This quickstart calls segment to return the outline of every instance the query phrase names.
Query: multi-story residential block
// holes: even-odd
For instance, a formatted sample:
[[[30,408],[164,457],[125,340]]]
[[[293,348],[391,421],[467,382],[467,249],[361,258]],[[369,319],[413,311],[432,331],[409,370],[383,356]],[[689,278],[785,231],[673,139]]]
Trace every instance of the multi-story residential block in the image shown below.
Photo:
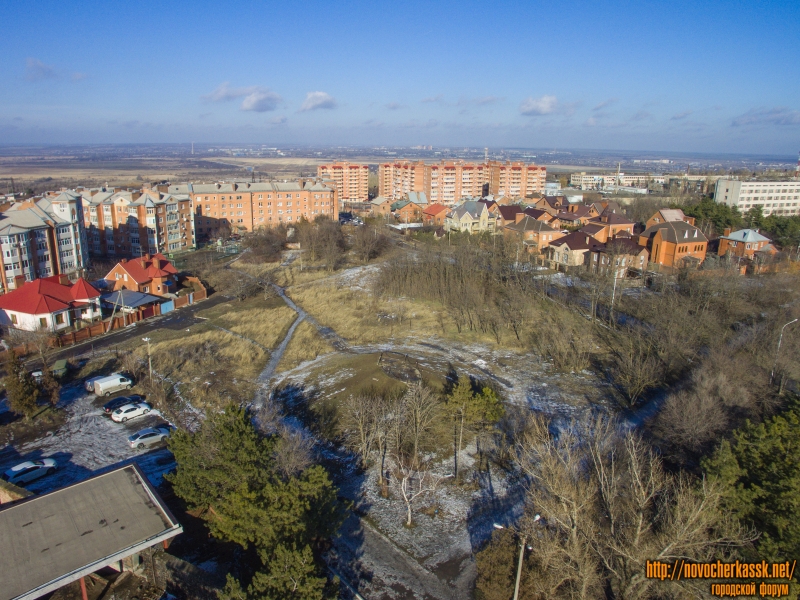
[[[146,188],[141,191],[119,191],[85,190],[81,192],[83,198],[85,225],[88,235],[90,253],[99,256],[140,256],[144,254],[163,252],[173,252],[191,249],[196,246],[194,219],[191,200],[188,194],[164,194],[157,190]]]
[[[337,193],[340,202],[368,202],[369,174],[369,166],[365,164],[357,164],[346,162],[336,162],[317,166],[317,177],[323,180],[330,180]]]
[[[635,174],[616,173],[596,174],[581,172],[571,174],[570,179],[570,185],[585,190],[602,189],[606,187],[615,186],[639,188],[645,188],[652,184],[664,185],[667,178],[663,175],[643,174],[639,173]]]
[[[438,203],[451,206],[469,198],[486,196],[490,194],[518,199],[534,193],[541,193],[544,189],[546,174],[546,167],[517,162],[513,163],[507,162],[490,161],[482,163],[468,163],[463,161],[428,164],[423,162],[398,161],[379,165],[379,179],[380,195],[393,200],[399,199],[411,192],[424,192],[431,203]]]
[[[205,241],[213,237],[216,232],[228,227],[235,232],[253,231],[283,224],[294,224],[303,219],[312,220],[323,215],[333,220],[338,220],[338,196],[335,189],[317,181],[309,180],[300,180],[295,182],[273,183],[228,183],[171,185],[168,189],[169,194],[186,195],[191,199],[197,241]]]
[[[26,281],[63,274],[76,279],[86,267],[88,259],[86,234],[84,227],[81,197],[71,192],[60,192],[46,197],[13,204],[0,215],[0,252],[2,252],[3,266],[0,276],[3,293],[18,288]]]
[[[714,197],[715,201],[738,209],[744,213],[754,207],[760,207],[765,215],[791,216],[800,214],[800,179],[781,181],[742,181],[734,179],[717,179]]]

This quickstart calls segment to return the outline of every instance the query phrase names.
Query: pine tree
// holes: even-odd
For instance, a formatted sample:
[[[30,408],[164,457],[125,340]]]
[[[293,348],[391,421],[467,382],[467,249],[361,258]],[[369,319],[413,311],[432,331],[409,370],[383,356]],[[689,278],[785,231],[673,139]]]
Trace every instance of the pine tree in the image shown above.
[[[31,417],[38,411],[37,401],[38,395],[38,390],[32,377],[25,367],[20,357],[17,356],[15,352],[11,350],[9,356],[9,374],[5,379],[5,385],[7,392],[10,408],[16,413],[24,415],[27,420]]]
[[[800,403],[796,400],[788,410],[758,425],[750,423],[734,434],[733,442],[724,441],[715,454],[705,465],[708,475],[725,483],[725,506],[732,515],[753,525],[762,534],[757,543],[758,557],[773,562],[800,557],[800,521],[797,517],[800,512],[800,424]]]
[[[253,565],[242,581],[229,580],[225,598],[321,598],[326,580],[321,565],[314,557],[313,548],[333,535],[343,520],[344,513],[336,497],[337,492],[324,469],[318,465],[307,468],[296,476],[282,477],[276,467],[274,456],[277,438],[259,435],[247,410],[230,405],[223,412],[210,415],[195,434],[179,430],[171,439],[170,446],[178,465],[177,471],[168,477],[177,495],[187,502],[191,509],[202,509],[204,518],[212,534],[223,540],[234,542],[255,553],[260,564]]]

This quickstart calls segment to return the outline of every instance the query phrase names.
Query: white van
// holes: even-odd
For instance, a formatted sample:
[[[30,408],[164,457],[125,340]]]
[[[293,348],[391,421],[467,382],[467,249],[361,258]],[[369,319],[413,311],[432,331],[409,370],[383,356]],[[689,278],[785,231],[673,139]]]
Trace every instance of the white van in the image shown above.
[[[105,377],[94,382],[94,390],[96,395],[99,396],[103,395],[108,396],[112,393],[122,390],[126,390],[131,388],[133,384],[132,380],[119,374],[112,374],[111,376]]]

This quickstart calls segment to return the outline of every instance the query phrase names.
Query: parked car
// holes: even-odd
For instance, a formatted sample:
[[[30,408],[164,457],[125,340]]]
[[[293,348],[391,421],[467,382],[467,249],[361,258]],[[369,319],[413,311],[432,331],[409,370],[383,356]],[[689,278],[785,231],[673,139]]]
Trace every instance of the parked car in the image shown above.
[[[115,410],[111,415],[112,420],[116,422],[125,422],[130,419],[149,413],[152,407],[146,402],[138,402],[136,403],[127,404]]]
[[[47,459],[28,461],[21,463],[10,469],[1,476],[4,481],[17,485],[30,482],[46,475],[52,474],[57,468],[57,464],[55,460],[48,458]]]
[[[55,362],[52,367],[51,371],[55,377],[59,378],[65,376],[68,371],[68,364],[66,360],[60,359]]]
[[[130,379],[117,373],[98,380],[94,382],[94,388],[95,394],[99,396],[102,395],[108,396],[112,393],[125,389],[130,389],[133,385],[133,381]]]
[[[39,370],[35,370],[37,371],[32,371],[30,374],[33,379],[35,383],[40,384],[42,382],[43,378],[43,371]]]
[[[159,443],[170,437],[171,433],[171,429],[167,424],[155,427],[143,429],[128,437],[131,448],[135,448],[142,449]]]
[[[140,395],[130,395],[128,396],[121,396],[113,399],[104,404],[103,409],[105,414],[111,414],[117,409],[125,405],[135,403],[143,402],[146,399]]]
[[[100,376],[96,376],[88,378],[84,381],[84,386],[87,392],[93,393],[95,390],[94,386],[95,382],[105,378],[105,374]]]

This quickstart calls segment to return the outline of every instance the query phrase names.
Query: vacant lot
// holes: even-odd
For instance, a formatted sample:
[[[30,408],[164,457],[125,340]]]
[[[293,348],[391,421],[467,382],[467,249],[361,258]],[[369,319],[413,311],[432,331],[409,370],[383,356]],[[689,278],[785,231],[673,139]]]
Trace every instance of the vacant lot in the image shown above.
[[[241,302],[234,300],[216,306],[210,309],[198,312],[198,316],[209,319],[210,323],[229,330],[239,335],[253,340],[270,349],[274,349],[284,337],[289,328],[296,317],[296,313],[285,304],[280,298],[276,297],[266,300],[261,296],[249,298]]]

